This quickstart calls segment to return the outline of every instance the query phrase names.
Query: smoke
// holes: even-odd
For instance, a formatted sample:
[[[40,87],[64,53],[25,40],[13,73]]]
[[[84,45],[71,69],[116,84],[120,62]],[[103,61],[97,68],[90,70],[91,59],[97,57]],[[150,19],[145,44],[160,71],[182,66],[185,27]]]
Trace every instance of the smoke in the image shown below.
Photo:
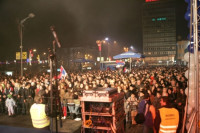
[[[20,21],[21,20],[27,17],[29,13],[34,13],[35,17],[27,20],[24,24],[23,48],[26,50],[34,48],[46,49],[52,45],[53,37],[50,30],[50,26],[54,25],[59,39],[61,43],[62,47],[69,47],[77,45],[81,46],[88,45],[96,45],[96,40],[100,40],[108,37],[119,42],[125,42],[122,44],[128,44],[132,45],[133,40],[137,42],[138,39],[136,35],[141,36],[140,32],[141,30],[141,6],[142,0],[132,0],[128,1],[114,0],[50,0],[34,0],[30,1],[20,0],[2,0],[0,4],[0,17],[2,18],[0,21],[1,30],[0,35],[1,41],[0,39],[1,46],[4,46],[6,52],[10,50],[10,49],[14,47],[13,51],[19,51],[19,42],[20,44],[18,29],[18,24],[16,20]],[[16,54],[12,51],[13,56]]]
[[[89,0],[80,1],[82,0],[78,1],[66,1],[65,3],[66,11],[72,13],[75,18],[77,22],[78,32],[83,38],[87,38],[88,40],[93,39],[93,41],[99,39],[103,39],[107,36],[111,37],[116,40],[121,40],[129,39],[133,37],[132,33],[137,31],[129,31],[142,24],[137,23],[140,22],[138,18],[135,18],[135,14],[141,13],[140,12],[140,8],[133,8],[140,4],[139,2],[129,1],[124,2],[116,0],[112,0],[108,1],[104,0],[99,1]],[[121,37],[126,37],[123,39],[121,39]]]

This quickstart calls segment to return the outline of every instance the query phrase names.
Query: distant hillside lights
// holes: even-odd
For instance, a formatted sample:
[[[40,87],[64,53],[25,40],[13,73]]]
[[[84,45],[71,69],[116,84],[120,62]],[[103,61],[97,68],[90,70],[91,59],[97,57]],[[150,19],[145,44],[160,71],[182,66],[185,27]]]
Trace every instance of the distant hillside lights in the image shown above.
[[[144,2],[155,2],[160,0],[147,0]]]

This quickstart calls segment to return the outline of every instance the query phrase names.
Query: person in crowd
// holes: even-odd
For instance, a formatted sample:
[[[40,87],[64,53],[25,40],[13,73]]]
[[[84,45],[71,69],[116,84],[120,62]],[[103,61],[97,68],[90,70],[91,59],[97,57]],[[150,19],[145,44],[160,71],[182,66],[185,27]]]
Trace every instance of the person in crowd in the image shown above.
[[[128,115],[131,119],[131,124],[133,124],[131,125],[136,124],[135,119],[135,117],[137,113],[137,109],[138,101],[134,93],[131,94],[131,95],[126,101],[129,106],[129,110]]]
[[[39,85],[38,97],[39,96],[43,97],[45,93],[45,89],[42,83]]]
[[[14,106],[16,106],[16,104],[14,100],[15,99],[13,99],[11,94],[9,94],[8,93],[7,98],[5,102],[5,106],[7,107],[8,112],[8,116],[13,116],[14,114]]]
[[[15,98],[17,108],[16,106],[15,110],[16,114],[18,115],[22,113],[22,103],[21,96],[19,95],[17,95],[16,100]]]
[[[169,90],[165,87],[163,87],[162,96],[168,96],[168,92],[166,91]]]
[[[3,97],[3,88],[1,84],[0,86],[0,113],[4,113],[5,107],[5,99]]]
[[[134,129],[133,131],[132,129],[132,133],[143,133],[144,127],[143,122],[144,124],[145,119],[144,115],[142,113],[138,113],[135,117],[135,120],[137,124]]]
[[[26,84],[24,81],[23,83],[19,90],[20,101],[18,102],[21,104],[22,110],[21,108],[21,112],[24,116],[26,114],[26,110],[25,99],[25,92],[24,94],[25,88],[25,84]]]
[[[162,93],[164,96],[168,96],[170,102],[174,103],[174,105],[178,110],[180,114],[180,119],[184,111],[181,111],[185,105],[185,95],[183,92],[187,86],[187,80],[183,74],[187,68],[180,66],[179,67],[173,66],[166,66],[168,67],[160,66],[156,67],[148,66],[142,66],[140,67],[135,67],[128,73],[122,73],[118,71],[95,71],[77,72],[73,71],[68,73],[69,77],[65,79],[57,79],[58,81],[59,95],[61,99],[62,105],[66,106],[65,111],[63,109],[63,113],[68,111],[71,113],[71,117],[75,114],[75,109],[76,99],[78,101],[77,97],[75,93],[78,92],[78,97],[82,95],[83,91],[91,89],[98,87],[113,87],[118,89],[118,93],[125,92],[126,99],[125,103],[127,103],[133,92],[138,101],[139,105],[135,105],[137,109],[142,111],[143,116],[145,111],[147,116],[144,116],[148,118],[151,112],[151,120],[147,120],[151,123],[155,116],[154,114],[153,107],[158,111],[162,105],[160,104]],[[27,75],[18,78],[17,76],[12,77],[2,76],[0,80],[0,111],[1,107],[5,108],[5,101],[7,97],[7,94],[12,94],[16,101],[17,109],[19,109],[19,114],[27,114],[26,110],[26,106],[30,95],[33,101],[33,99],[38,96],[46,99],[49,95],[47,94],[52,90],[49,87],[50,81],[49,74],[40,74],[31,76],[27,74]],[[141,109],[140,105],[144,101],[148,101],[148,107]],[[150,94],[150,100],[145,99],[145,94]],[[146,124],[142,124],[145,130],[150,129],[152,132],[151,128],[146,128]],[[61,84],[65,84],[65,88],[61,91]],[[132,105],[128,104],[129,109],[127,111],[132,110]],[[25,86],[27,83],[31,83],[30,87]],[[55,79],[53,79],[53,86],[55,86]],[[15,84],[19,83],[20,87],[18,91],[18,86]],[[57,89],[53,89],[53,93],[55,93]],[[5,109],[2,109],[4,113],[5,113]],[[49,104],[49,101],[44,102]],[[30,91],[34,89],[34,92]],[[65,117],[68,115],[64,115]],[[14,90],[11,89],[14,88]]]
[[[176,108],[179,112],[179,125],[177,130],[180,131],[182,127],[182,124],[185,110],[184,109],[186,102],[187,97],[185,93],[185,90],[182,88],[180,88],[180,93],[179,91],[176,101],[175,99],[176,104]]]
[[[5,95],[11,94],[12,95],[14,90],[13,87],[11,87],[10,83],[7,82],[5,90]]]
[[[150,97],[150,103],[153,104],[155,96],[153,95],[151,90],[149,88],[147,91]]]
[[[13,93],[13,98],[16,99],[18,95],[20,87],[20,84],[17,79],[15,83],[13,80],[14,88],[14,93],[13,91],[14,95]]]
[[[168,91],[168,97],[170,102],[173,103],[175,100],[175,94],[174,94],[171,86],[169,86]]]
[[[33,103],[32,93],[33,95],[33,93],[31,89],[30,90],[31,85],[28,81],[25,85],[24,94],[24,104],[22,104],[26,106],[24,107],[25,109],[25,114],[29,114],[29,112],[30,108]]]
[[[157,132],[165,132],[176,133],[177,131],[178,126],[179,122],[179,114],[178,110],[171,106],[169,100],[170,99],[166,96],[162,97],[160,102],[162,107],[158,110],[156,116],[154,124],[156,131]]]
[[[36,86],[35,92],[35,96],[38,96],[39,94],[40,89],[40,85],[38,83]]]
[[[50,93],[48,88],[50,87],[46,88],[45,91],[45,92],[43,96],[43,100],[44,104],[48,104],[50,102],[49,97],[50,99]]]
[[[44,103],[43,105],[43,98],[39,96],[36,96],[34,100],[35,102],[31,107],[30,109],[30,113],[32,121],[33,127],[38,129],[42,129],[49,130],[50,121],[49,116],[48,118],[49,112],[47,107]]]
[[[67,115],[67,100],[66,96],[68,93],[68,91],[66,87],[66,84],[62,83],[61,83],[59,87],[60,87],[60,98],[63,112],[63,115],[62,119],[66,119]]]
[[[155,107],[152,105],[151,105],[149,97],[149,94],[147,93],[144,94],[144,99],[141,101],[140,102],[138,105],[138,113],[143,113],[143,114],[145,118],[145,120],[143,124],[144,124],[144,128],[143,133],[151,133],[155,132],[154,125],[153,127],[155,116],[156,116]]]
[[[74,92],[74,93],[73,97],[75,106],[74,107],[74,113],[76,116],[74,117],[77,117],[73,120],[80,121],[81,119],[79,113],[80,104],[80,100],[78,98],[78,92]]]
[[[35,96],[36,83],[35,82],[31,82],[30,90],[31,94],[31,97],[34,98]]]
[[[67,93],[66,91],[66,96],[65,96],[67,100],[67,106],[69,110],[70,115],[70,119],[74,119],[74,108],[75,104],[73,98],[74,93],[73,95],[73,89],[68,89]]]
[[[156,95],[155,99],[154,97],[154,102],[152,103],[156,110],[156,111],[161,107],[160,103],[161,97],[161,92],[157,92]]]

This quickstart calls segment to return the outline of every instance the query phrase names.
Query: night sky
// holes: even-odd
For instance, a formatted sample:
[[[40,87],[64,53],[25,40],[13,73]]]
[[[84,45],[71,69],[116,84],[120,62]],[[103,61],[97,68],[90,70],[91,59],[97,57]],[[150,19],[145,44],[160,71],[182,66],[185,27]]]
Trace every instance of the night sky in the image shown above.
[[[112,41],[116,40],[121,45],[128,46],[132,45],[140,52],[142,52],[142,5],[145,0],[0,0],[0,61],[15,59],[15,52],[20,51],[19,46],[20,46],[19,31],[19,22],[23,19],[27,17],[29,13],[34,13],[36,16],[25,21],[24,26],[23,46],[24,51],[28,51],[28,49],[35,48],[41,52],[47,51],[47,48],[52,46],[53,35],[50,30],[51,25],[55,26],[56,31],[62,47],[68,48],[74,46],[96,45],[96,40],[100,40],[109,37]],[[175,0],[177,4],[177,35],[181,37],[181,39],[186,39],[188,32],[187,23],[184,18],[184,15],[186,11],[187,5],[183,0]]]

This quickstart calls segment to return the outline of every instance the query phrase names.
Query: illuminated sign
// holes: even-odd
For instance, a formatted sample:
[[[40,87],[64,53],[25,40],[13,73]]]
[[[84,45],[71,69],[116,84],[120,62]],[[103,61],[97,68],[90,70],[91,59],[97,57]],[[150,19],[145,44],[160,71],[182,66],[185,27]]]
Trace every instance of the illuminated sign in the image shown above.
[[[160,21],[164,21],[168,19],[164,17],[162,18],[152,18],[152,21],[157,21],[155,20]]]
[[[146,2],[153,2],[158,1],[160,0],[146,0]]]
[[[166,20],[166,18],[157,18],[157,21],[161,21]]]

